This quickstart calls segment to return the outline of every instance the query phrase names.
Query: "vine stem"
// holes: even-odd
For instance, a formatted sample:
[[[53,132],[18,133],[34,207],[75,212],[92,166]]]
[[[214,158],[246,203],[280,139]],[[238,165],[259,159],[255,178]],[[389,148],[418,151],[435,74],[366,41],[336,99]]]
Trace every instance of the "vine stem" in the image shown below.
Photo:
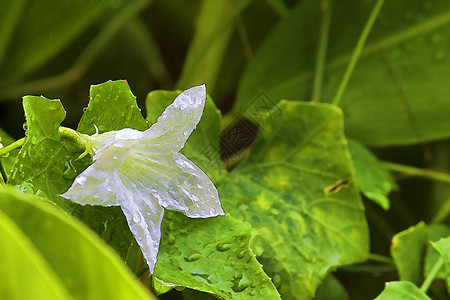
[[[93,143],[89,136],[80,133],[70,128],[61,126],[58,129],[59,134],[64,137],[74,140],[77,144],[87,149],[75,160],[78,160],[89,154],[94,157],[93,147],[92,149]],[[5,155],[17,148],[23,146],[26,141],[26,137],[24,137],[7,146],[0,149],[0,156]]]
[[[382,163],[384,167],[392,171],[403,173],[408,175],[415,176],[432,179],[443,182],[450,183],[450,175],[445,173],[436,171],[429,169],[423,169],[410,166],[408,166],[396,163],[383,161]]]
[[[332,0],[322,0],[320,4],[320,8],[322,15],[322,19],[320,31],[320,35],[319,39],[314,76],[313,86],[311,100],[313,102],[320,102],[324,71],[327,51],[329,35],[331,19],[331,12]]]
[[[25,137],[16,141],[5,147],[0,148],[0,156],[6,155],[7,154],[13,150],[17,148],[22,146],[25,142],[26,137],[25,139]]]
[[[443,265],[444,263],[444,261],[441,256],[436,263],[434,265],[432,269],[421,286],[420,289],[422,292],[426,293],[434,279],[437,273]]]
[[[360,36],[356,46],[350,59],[350,61],[345,72],[337,92],[333,101],[333,105],[339,105],[350,78],[363,49],[368,36],[383,5],[386,0],[378,0],[375,5]]]

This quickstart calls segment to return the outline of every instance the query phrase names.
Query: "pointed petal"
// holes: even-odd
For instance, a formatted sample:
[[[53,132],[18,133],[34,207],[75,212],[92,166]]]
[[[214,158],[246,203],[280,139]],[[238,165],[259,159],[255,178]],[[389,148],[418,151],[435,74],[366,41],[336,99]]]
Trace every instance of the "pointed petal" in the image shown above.
[[[151,126],[148,130],[144,131],[144,135],[143,139],[152,139],[160,137],[162,138],[159,147],[167,147],[167,150],[174,152],[178,152],[183,148],[186,141],[198,124],[203,113],[206,97],[206,88],[204,84],[183,91],[174,101],[171,105],[169,105],[158,119],[156,123]]]
[[[153,274],[158,252],[161,235],[161,225],[164,213],[163,209],[159,205],[156,200],[150,195],[142,194],[143,188],[140,183],[136,184],[130,181],[126,178],[123,178],[124,183],[127,188],[128,200],[121,203],[121,208],[127,220],[129,227],[142,251],[143,255],[147,262],[151,274]]]
[[[172,153],[165,151],[162,147],[142,146],[143,140],[140,146],[133,149],[129,150],[128,156],[121,169],[121,174],[133,182],[142,184],[142,189],[157,199],[159,204],[164,208],[179,211],[185,214],[189,217],[202,218],[224,215],[223,209],[221,207],[217,190],[214,185],[206,174],[192,162],[180,153]]]
[[[76,178],[68,191],[60,196],[71,200],[82,205],[94,205],[111,206],[120,204],[120,191],[125,188],[119,176],[120,167],[127,156],[128,150],[111,145],[102,152],[96,153],[97,161],[91,165],[80,174]]]
[[[168,209],[177,210],[185,213],[187,217],[202,218],[212,217],[225,214],[221,206],[217,189],[209,178],[201,169],[188,159],[182,153],[177,153],[173,155],[178,168],[178,174],[173,177],[168,187],[170,195],[177,200],[175,203],[168,203],[166,207],[163,203],[162,206]]]
[[[60,196],[82,205],[91,205],[114,206],[119,205],[117,194],[117,189],[124,189],[123,185],[118,176],[118,170],[108,171],[98,170],[95,164],[93,164],[77,176],[69,190]]]

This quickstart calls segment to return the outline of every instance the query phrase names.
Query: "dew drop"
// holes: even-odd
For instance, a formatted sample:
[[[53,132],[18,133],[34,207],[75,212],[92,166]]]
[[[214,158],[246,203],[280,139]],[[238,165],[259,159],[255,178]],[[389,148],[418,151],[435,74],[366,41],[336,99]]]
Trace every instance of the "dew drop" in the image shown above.
[[[231,281],[232,283],[232,288],[234,292],[241,292],[245,290],[249,285],[250,284],[248,280],[245,276],[234,276]]]
[[[173,222],[170,222],[168,225],[168,229],[172,231],[175,230],[175,226]]]
[[[75,179],[76,184],[80,185],[84,185],[86,183],[87,179],[87,177],[85,176],[80,176]]]
[[[232,244],[230,243],[219,243],[216,245],[216,249],[219,251],[223,252],[229,250],[232,246]]]
[[[270,210],[271,214],[275,216],[278,216],[279,215],[279,211],[276,209],[274,208]]]
[[[138,223],[141,221],[141,217],[139,213],[140,212],[135,211],[133,215],[133,222]]]
[[[195,252],[193,253],[192,253],[184,257],[184,260],[187,262],[193,262],[198,260],[202,257],[201,256],[199,253]]]
[[[175,239],[174,235],[170,234],[169,233],[168,242],[168,243],[172,245],[173,243],[174,245]]]
[[[237,256],[240,260],[241,259],[245,256],[246,252],[246,250],[243,250],[241,251],[237,254]]]

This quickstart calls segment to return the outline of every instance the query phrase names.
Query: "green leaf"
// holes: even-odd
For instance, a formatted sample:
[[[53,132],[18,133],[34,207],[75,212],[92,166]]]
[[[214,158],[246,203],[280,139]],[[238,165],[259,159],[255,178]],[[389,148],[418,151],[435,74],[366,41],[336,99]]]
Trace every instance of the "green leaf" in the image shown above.
[[[9,58],[2,61],[0,75],[2,83],[15,81],[19,80],[32,71],[41,66],[58,53],[92,24],[107,7],[109,1],[72,1],[68,0],[60,1],[34,0],[32,1],[18,1],[17,5],[11,5],[0,10],[12,18],[14,17],[21,22],[7,21],[2,22],[1,32],[6,32],[10,35],[14,33],[12,37],[5,37],[6,40],[0,49],[0,55]]]
[[[162,226],[162,238],[154,275],[159,279],[174,286],[181,286],[218,295],[226,299],[248,299],[252,297],[259,299],[280,299],[278,293],[249,248],[249,243],[252,236],[251,228],[229,216],[204,219],[190,219],[180,214],[167,211]]]
[[[34,298],[47,299],[71,299],[63,284],[47,263],[41,256],[39,252],[20,229],[7,215],[0,210],[0,250],[0,261],[2,266],[0,269],[0,276],[2,279],[0,282],[0,298],[5,299],[30,299]]]
[[[442,96],[450,93],[450,87],[442,81],[450,66],[450,60],[446,58],[450,25],[450,3],[445,0],[426,2],[418,0],[401,0],[397,1],[386,1],[355,69],[341,103],[345,118],[346,131],[348,135],[368,145],[377,146],[415,144],[450,137],[450,123],[447,118],[450,113],[449,98]],[[248,66],[243,76],[234,113],[239,113],[260,90],[264,90],[274,99],[293,99],[306,100],[310,98],[314,66],[313,61],[318,37],[318,23],[320,19],[319,2],[313,0],[299,1],[299,3],[286,18],[282,19],[267,38]],[[332,101],[356,43],[375,1],[364,2],[353,0],[344,5],[335,5],[333,9],[328,54],[325,70],[324,84],[322,93],[324,101]]]
[[[25,96],[23,100],[23,105],[25,113],[27,130],[25,143],[22,147],[13,166],[12,173],[8,183],[12,185],[18,185],[21,190],[30,194],[39,194],[45,196],[52,201],[65,210],[71,212],[76,205],[58,196],[69,188],[77,173],[83,170],[86,166],[89,158],[86,158],[79,161],[72,161],[81,154],[83,150],[72,141],[65,140],[60,137],[58,131],[58,127],[65,117],[65,112],[59,100],[50,100],[43,97],[31,96]]]
[[[420,290],[417,286],[412,283],[408,281],[395,281],[386,283],[386,286],[382,293],[375,300],[390,300],[394,299],[399,300],[432,300],[427,295]]]
[[[387,195],[393,190],[397,188],[397,186],[392,176],[389,172],[379,161],[375,155],[371,153],[368,149],[358,142],[348,138],[348,145],[350,153],[351,153],[356,180],[359,182],[361,191],[365,196],[381,206],[383,209],[388,210],[390,205]]]
[[[342,113],[333,105],[317,105],[298,102],[283,101],[263,120],[261,133],[253,145],[249,157],[220,182],[218,186],[224,208],[227,213],[249,223],[262,234],[252,240],[251,247],[284,298],[289,299],[305,299],[312,298],[323,277],[331,270],[340,265],[363,261],[368,255],[368,234],[364,211],[359,194],[354,182],[350,156],[343,133]]]
[[[409,228],[397,234],[392,238],[391,249],[391,254],[394,260],[398,270],[400,280],[409,281],[417,285],[421,284],[423,280],[422,272],[424,255],[425,255],[425,248],[428,241],[427,228],[425,224],[421,222],[417,225]]]
[[[136,101],[136,97],[133,95],[127,82],[123,80],[110,81],[100,84],[91,86],[90,93],[90,99],[87,107],[79,122],[77,130],[83,133],[91,135],[95,133],[94,123],[97,127],[100,133],[127,128],[137,129],[142,131],[148,129],[148,124],[142,116],[141,111],[138,107]]]
[[[438,241],[431,244],[434,249],[439,253],[444,262],[444,267],[445,277],[447,284],[447,289],[450,290],[450,236],[445,237],[447,238],[443,238]]]
[[[220,158],[219,147],[219,137],[222,124],[222,119],[221,114],[208,94],[206,101],[205,108],[201,119],[196,129],[189,138],[182,152],[198,166],[215,182],[219,179],[219,174],[225,172],[223,164]],[[170,105],[182,91],[165,91],[157,90],[149,93],[146,102],[147,114],[147,119],[150,124],[155,123],[157,119],[168,105]]]
[[[11,190],[4,189],[0,191],[0,219],[2,224],[9,224],[8,232],[15,234],[16,241],[28,257],[34,260],[30,266],[26,265],[19,269],[17,264],[8,269],[9,275],[5,277],[25,279],[32,277],[37,282],[46,281],[53,286],[54,290],[65,296],[58,288],[62,285],[75,299],[154,299],[143,290],[136,278],[132,275],[119,258],[82,224],[48,204],[37,197],[27,196]],[[6,223],[4,215],[10,219]],[[38,273],[34,272],[37,268],[41,269]],[[22,285],[22,292],[27,293]],[[3,261],[2,269],[6,266]],[[0,288],[1,293],[5,290]],[[7,287],[6,292],[11,288]],[[12,220],[15,224],[11,225]]]

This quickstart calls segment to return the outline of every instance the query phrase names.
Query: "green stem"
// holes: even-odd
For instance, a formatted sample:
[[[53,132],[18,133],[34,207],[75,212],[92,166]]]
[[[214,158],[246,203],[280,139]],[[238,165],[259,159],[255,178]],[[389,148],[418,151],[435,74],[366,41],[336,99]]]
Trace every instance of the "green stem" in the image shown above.
[[[320,102],[324,71],[327,51],[329,37],[329,33],[331,20],[331,10],[332,0],[322,0],[320,4],[321,14],[322,12],[322,18],[318,48],[314,77],[312,95],[311,100],[314,102]]]
[[[436,263],[434,265],[432,269],[428,275],[425,280],[422,284],[420,288],[421,291],[425,293],[427,292],[437,273],[443,265],[444,263],[444,261],[441,256]]]
[[[398,164],[397,163],[382,161],[383,166],[392,171],[407,174],[407,175],[420,177],[427,178],[448,183],[450,183],[450,175],[445,173],[436,171],[429,169],[424,169]]]
[[[60,126],[58,130],[61,136],[64,137],[74,140],[76,143],[83,147],[85,147],[85,151],[78,157],[74,160],[78,160],[89,154],[92,158],[94,156],[93,145],[93,141],[87,135],[83,135],[76,131],[70,128]]]
[[[26,137],[25,139],[25,137],[16,141],[5,147],[1,148],[0,149],[0,156],[6,155],[7,154],[13,150],[17,148],[22,146],[25,142]]]
[[[332,104],[339,105],[350,78],[362,51],[368,36],[373,26],[378,15],[385,0],[378,0],[373,9],[358,41],[344,75],[334,99]]]
[[[389,257],[383,255],[372,253],[370,253],[368,257],[369,260],[378,262],[390,265],[394,265],[394,264],[393,260]]]
[[[61,136],[67,138],[74,140],[78,144],[86,149],[76,160],[80,159],[88,154],[92,156],[94,155],[93,148],[93,141],[87,135],[83,135],[76,131],[70,128],[60,126],[58,130]],[[0,149],[0,156],[6,155],[13,150],[17,148],[22,146],[26,141],[26,136],[14,142],[7,146]]]

